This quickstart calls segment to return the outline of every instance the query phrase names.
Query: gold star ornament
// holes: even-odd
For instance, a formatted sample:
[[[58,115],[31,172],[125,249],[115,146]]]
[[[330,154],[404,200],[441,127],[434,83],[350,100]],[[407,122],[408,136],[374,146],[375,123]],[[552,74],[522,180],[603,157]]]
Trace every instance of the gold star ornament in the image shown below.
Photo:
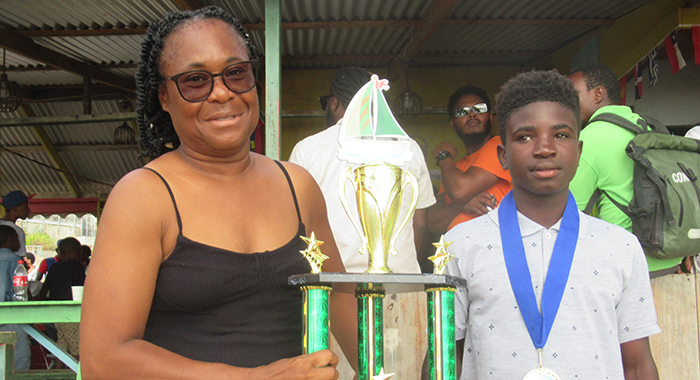
[[[451,242],[444,242],[444,235],[441,235],[439,243],[432,243],[437,249],[435,254],[427,259],[432,261],[434,265],[434,274],[444,274],[444,271],[447,264],[454,256],[449,254],[447,251],[447,247],[453,243]]]
[[[308,244],[308,248],[299,252],[309,261],[312,271],[312,273],[316,274],[321,273],[321,268],[324,260],[330,258],[322,253],[321,252],[319,247],[323,244],[324,241],[316,240],[314,231],[312,231],[310,239],[301,235],[300,237],[303,241]]]

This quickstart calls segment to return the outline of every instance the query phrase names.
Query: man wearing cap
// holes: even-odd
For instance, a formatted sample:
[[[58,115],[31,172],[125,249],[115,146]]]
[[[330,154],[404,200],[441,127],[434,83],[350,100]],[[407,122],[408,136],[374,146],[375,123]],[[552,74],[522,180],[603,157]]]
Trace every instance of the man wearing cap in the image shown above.
[[[16,230],[19,237],[20,247],[15,253],[22,258],[26,256],[26,236],[24,230],[14,222],[18,219],[25,219],[29,216],[30,210],[28,203],[30,198],[31,198],[35,195],[28,196],[23,192],[19,190],[13,190],[6,194],[2,199],[2,204],[5,210],[5,214],[0,221],[0,225],[7,225],[12,227]]]

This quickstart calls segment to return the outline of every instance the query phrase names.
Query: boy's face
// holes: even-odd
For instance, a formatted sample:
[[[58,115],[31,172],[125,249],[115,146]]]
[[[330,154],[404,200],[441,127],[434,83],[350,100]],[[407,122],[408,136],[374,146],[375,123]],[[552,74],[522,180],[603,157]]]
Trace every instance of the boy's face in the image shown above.
[[[570,110],[555,102],[537,102],[528,105],[512,113],[506,125],[506,136],[505,145],[498,146],[498,155],[503,169],[509,170],[512,178],[514,191],[537,196],[558,194],[562,192],[568,192],[568,186],[577,169],[583,143],[578,140],[578,115],[574,115]]]
[[[11,234],[9,241],[10,245],[9,249],[16,252],[17,250],[18,252],[21,247],[18,235],[17,234],[13,234],[12,236]]]

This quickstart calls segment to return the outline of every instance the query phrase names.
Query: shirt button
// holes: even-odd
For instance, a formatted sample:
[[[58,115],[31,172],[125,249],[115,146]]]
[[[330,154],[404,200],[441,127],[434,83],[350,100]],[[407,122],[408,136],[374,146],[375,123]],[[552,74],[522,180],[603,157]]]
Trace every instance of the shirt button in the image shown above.
[[[545,234],[545,238],[547,239],[551,239],[552,238],[552,234],[550,232],[546,232]]]

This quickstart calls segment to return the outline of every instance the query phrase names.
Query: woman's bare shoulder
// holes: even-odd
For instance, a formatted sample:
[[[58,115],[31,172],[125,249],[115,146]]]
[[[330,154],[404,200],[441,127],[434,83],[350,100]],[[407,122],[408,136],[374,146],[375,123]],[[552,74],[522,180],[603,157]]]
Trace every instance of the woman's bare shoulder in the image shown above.
[[[128,173],[120,179],[110,193],[105,208],[105,213],[109,214],[112,210],[122,215],[126,210],[130,213],[136,212],[140,215],[139,218],[152,217],[158,215],[162,216],[163,212],[173,207],[166,183],[156,174],[166,171],[167,167],[160,165],[156,162],[152,162],[143,168],[136,169]]]
[[[288,172],[296,186],[298,181],[299,186],[307,186],[318,187],[315,180],[307,170],[301,166],[297,164],[291,162],[285,161],[280,161],[280,162]]]

